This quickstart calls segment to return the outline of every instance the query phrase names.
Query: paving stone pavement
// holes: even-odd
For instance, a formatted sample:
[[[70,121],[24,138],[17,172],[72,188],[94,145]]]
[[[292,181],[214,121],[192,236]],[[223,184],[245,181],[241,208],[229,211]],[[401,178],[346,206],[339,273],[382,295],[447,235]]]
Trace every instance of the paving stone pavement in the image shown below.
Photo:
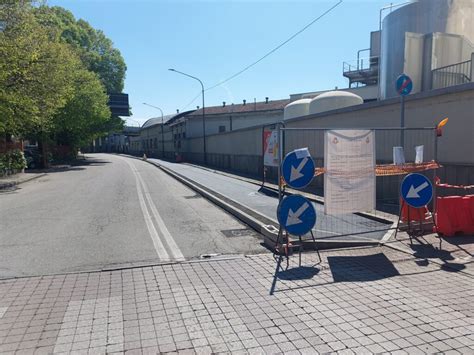
[[[404,232],[399,232],[397,238],[392,237],[386,245],[394,247],[411,254],[418,259],[424,259],[437,262],[445,268],[455,269],[474,276],[474,235],[466,235],[450,237],[441,237],[434,233],[410,239],[408,235]]]
[[[296,263],[298,257],[291,257],[290,268],[279,272],[272,296],[270,292],[277,263],[270,254],[197,262],[188,262],[110,271],[14,279],[0,281],[0,353],[75,353],[80,354],[117,353],[275,353],[304,354],[334,352],[349,354],[392,352],[397,353],[423,353],[474,354],[474,280],[469,274],[461,273],[386,247],[372,247],[323,252],[321,264],[314,252],[303,254],[301,268]]]

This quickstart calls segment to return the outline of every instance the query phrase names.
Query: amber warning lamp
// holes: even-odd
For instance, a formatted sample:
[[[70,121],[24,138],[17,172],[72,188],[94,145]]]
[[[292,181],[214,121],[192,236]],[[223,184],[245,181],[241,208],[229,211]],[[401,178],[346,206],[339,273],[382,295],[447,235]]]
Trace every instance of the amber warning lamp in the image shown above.
[[[449,119],[447,117],[440,122],[438,124],[436,127],[436,132],[438,137],[442,136],[442,130],[443,128],[447,123]]]

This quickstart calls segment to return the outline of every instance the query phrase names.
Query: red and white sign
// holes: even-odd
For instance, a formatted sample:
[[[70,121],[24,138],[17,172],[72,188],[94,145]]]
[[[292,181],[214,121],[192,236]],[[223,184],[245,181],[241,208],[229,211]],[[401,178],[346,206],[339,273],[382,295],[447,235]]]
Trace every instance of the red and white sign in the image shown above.
[[[277,130],[264,130],[263,134],[264,152],[264,166],[271,166],[278,167],[278,150],[279,152],[278,143]]]

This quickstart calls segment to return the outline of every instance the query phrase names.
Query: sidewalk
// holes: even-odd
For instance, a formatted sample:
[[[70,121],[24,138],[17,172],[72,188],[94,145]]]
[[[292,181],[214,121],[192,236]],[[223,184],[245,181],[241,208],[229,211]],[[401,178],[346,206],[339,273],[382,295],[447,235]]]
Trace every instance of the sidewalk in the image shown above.
[[[274,196],[263,193],[257,185],[244,179],[238,179],[226,174],[216,173],[211,170],[185,164],[173,163],[157,159],[148,158],[148,161],[161,166],[186,179],[218,194],[240,205],[245,211],[249,211],[265,224],[271,224],[278,228],[276,213],[278,205],[278,199]],[[390,225],[354,214],[344,214],[336,216],[329,216],[324,214],[324,206],[319,203],[313,203],[317,213],[317,222],[313,231],[316,239],[365,241],[376,242],[382,239]]]
[[[439,264],[444,270],[456,270],[470,275],[474,277],[474,236],[439,237],[434,233],[419,237],[410,239],[406,233],[399,232],[396,239],[392,238],[387,242],[384,245],[410,254],[419,259],[425,260],[426,259]]]
[[[15,188],[16,186],[29,181],[45,176],[47,174],[44,172],[35,171],[37,172],[20,173],[9,176],[3,177],[0,178],[0,193],[2,190],[6,190]]]
[[[429,262],[420,265],[414,257],[389,248],[367,247],[323,252],[321,264],[316,264],[316,253],[303,254],[302,267],[297,269],[296,256],[291,259],[290,270],[279,272],[274,294],[269,296],[276,264],[271,254],[201,262],[189,262],[112,271],[26,278],[0,281],[0,353],[61,353],[94,354],[118,352],[137,353],[246,353],[255,354],[336,352],[347,353],[378,353],[382,352],[467,354],[474,352],[474,297],[473,278],[465,274],[445,271],[437,264]]]

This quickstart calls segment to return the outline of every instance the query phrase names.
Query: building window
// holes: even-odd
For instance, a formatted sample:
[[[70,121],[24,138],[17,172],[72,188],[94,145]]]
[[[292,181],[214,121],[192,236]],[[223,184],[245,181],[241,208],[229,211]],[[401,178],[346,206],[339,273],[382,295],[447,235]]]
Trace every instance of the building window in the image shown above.
[[[225,132],[226,130],[226,126],[222,126],[224,125],[220,126],[219,127],[219,133]]]

